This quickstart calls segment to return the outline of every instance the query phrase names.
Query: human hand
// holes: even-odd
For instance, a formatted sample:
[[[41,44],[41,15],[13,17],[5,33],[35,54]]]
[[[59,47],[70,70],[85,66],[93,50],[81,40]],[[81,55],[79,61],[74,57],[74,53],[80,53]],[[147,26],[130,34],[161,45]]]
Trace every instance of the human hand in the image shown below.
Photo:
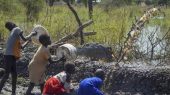
[[[32,37],[33,36],[37,35],[37,31],[33,31],[35,32],[31,32]]]

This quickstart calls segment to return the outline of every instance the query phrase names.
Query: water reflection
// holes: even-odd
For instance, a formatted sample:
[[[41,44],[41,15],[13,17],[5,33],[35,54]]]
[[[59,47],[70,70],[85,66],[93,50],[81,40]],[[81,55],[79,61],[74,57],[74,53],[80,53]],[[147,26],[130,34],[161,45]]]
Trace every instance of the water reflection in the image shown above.
[[[153,47],[154,49],[154,54],[161,54],[165,53],[165,50],[163,49],[166,45],[166,41],[164,40],[162,40],[162,39],[165,34],[164,35],[161,31],[161,27],[156,25],[154,26],[149,26],[143,29],[139,38],[136,44],[139,48],[140,46],[139,51],[144,53],[148,53],[150,54]]]

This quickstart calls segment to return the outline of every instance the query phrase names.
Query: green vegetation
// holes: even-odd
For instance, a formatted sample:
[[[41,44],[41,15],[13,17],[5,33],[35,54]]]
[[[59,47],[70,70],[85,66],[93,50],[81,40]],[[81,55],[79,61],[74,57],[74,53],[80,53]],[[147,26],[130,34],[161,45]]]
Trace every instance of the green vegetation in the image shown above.
[[[12,21],[16,22],[19,26],[23,28],[23,30],[27,31],[27,33],[30,32],[34,24],[41,24],[47,28],[50,33],[52,37],[53,41],[56,41],[64,36],[73,32],[77,29],[78,26],[73,14],[72,13],[68,8],[66,5],[59,5],[53,6],[51,7],[46,4],[42,2],[39,2],[42,0],[34,0],[37,2],[32,3],[30,2],[30,6],[22,0],[21,1],[23,2],[19,2],[19,0],[1,0],[0,3],[0,15],[1,19],[0,23],[1,27],[0,29],[1,33],[2,33],[6,36],[8,33],[4,26],[5,21]],[[103,43],[111,45],[117,43],[119,43],[120,40],[121,42],[128,31],[129,31],[131,26],[135,20],[135,17],[138,18],[143,15],[144,11],[148,8],[144,8],[140,6],[135,5],[131,5],[119,7],[109,6],[111,7],[104,7],[103,4],[94,6],[93,17],[94,22],[91,26],[87,27],[84,31],[87,32],[92,31],[97,32],[97,35],[88,37],[85,37],[85,42],[96,42]],[[165,19],[161,20],[154,19],[149,23],[154,24],[152,23],[160,24],[165,28],[169,27],[170,23],[169,18],[170,20],[170,8],[167,8],[162,10],[166,13]],[[81,6],[77,5],[79,6],[74,6],[74,7],[78,13],[79,16],[83,22],[85,22],[89,20],[88,14],[88,10],[85,6]],[[28,0],[26,1],[31,1],[32,0]],[[40,4],[39,6],[36,4]]]

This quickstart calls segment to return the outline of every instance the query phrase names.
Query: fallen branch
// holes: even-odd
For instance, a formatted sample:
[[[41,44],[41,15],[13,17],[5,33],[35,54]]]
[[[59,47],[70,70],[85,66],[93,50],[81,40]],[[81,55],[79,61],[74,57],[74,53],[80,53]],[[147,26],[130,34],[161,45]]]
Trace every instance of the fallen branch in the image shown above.
[[[96,32],[84,32],[83,35],[86,36],[96,35]]]
[[[93,23],[93,21],[91,20],[85,23],[76,30],[77,31],[64,37],[59,40],[59,41],[53,43],[55,44],[68,41],[69,40],[79,36],[80,31],[81,31],[86,27]]]
[[[76,36],[86,27],[93,23],[93,20],[90,20],[84,23],[84,24],[79,27],[73,35]]]

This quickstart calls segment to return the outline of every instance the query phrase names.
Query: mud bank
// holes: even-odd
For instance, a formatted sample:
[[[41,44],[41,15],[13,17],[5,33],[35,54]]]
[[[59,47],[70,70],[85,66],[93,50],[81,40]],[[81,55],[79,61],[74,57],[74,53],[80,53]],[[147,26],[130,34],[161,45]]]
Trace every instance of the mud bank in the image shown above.
[[[130,64],[119,68],[113,69],[112,70],[108,72],[108,74],[106,78],[105,85],[104,90],[105,88],[105,92],[109,93],[109,95],[169,95],[170,93],[170,66],[156,66],[144,64],[136,65],[138,64],[132,65],[134,64]]]
[[[104,83],[103,90],[106,95],[169,95],[170,93],[170,65],[161,65],[157,66],[153,64],[145,64],[142,62],[139,63],[133,62],[129,64],[124,65],[120,65],[120,67],[116,67],[114,66],[115,62],[110,62],[110,63],[99,61],[92,61],[89,59],[81,57],[79,57],[75,62],[76,69],[76,73],[73,75],[72,79],[74,83],[74,87],[77,88],[80,81],[85,78],[93,76],[95,70],[99,68],[101,68],[105,70],[106,74],[106,79]],[[36,49],[28,48],[23,53],[23,55],[20,61],[18,61],[17,66],[18,75],[17,90],[17,95],[23,95],[26,91],[29,82],[28,75],[28,70],[27,66],[29,63]],[[57,63],[49,65],[48,68],[47,73],[46,71],[47,78],[58,73],[63,70],[63,66],[64,66],[62,62],[58,63]],[[11,91],[11,79],[9,79],[4,88],[1,95],[10,95]],[[36,93],[40,93],[39,87],[35,87],[34,91],[32,92]],[[0,67],[4,67],[1,61]]]

